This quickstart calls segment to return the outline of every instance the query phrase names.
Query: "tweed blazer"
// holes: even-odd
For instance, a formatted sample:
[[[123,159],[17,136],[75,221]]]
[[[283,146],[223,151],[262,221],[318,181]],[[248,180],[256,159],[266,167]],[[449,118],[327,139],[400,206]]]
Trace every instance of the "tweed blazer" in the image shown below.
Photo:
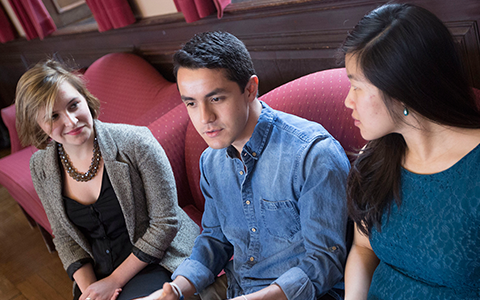
[[[158,260],[160,265],[173,272],[182,261],[190,255],[196,237],[199,233],[199,228],[178,205],[174,175],[165,152],[148,128],[121,124],[110,124],[95,120],[94,126],[105,168],[121,207],[130,239],[133,245],[141,251]],[[38,151],[30,159],[30,168],[35,189],[41,200],[52,228],[54,237],[53,241],[66,271],[71,264],[90,256],[94,260],[91,246],[85,237],[67,216],[62,196],[63,185],[56,144]]]

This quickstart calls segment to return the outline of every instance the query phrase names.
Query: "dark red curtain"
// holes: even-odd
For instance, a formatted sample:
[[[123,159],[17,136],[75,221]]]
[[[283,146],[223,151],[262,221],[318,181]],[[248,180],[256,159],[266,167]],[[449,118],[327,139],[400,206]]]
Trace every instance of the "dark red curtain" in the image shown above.
[[[230,4],[232,0],[174,0],[177,10],[183,14],[187,23],[193,22],[210,15],[217,11],[217,17],[220,18],[223,16],[223,12],[226,6]]]
[[[115,28],[119,28],[135,23],[136,20],[127,0],[86,0],[87,4],[92,12],[95,19],[98,25],[99,32],[101,32]]]
[[[46,36],[52,33],[56,30],[56,26],[53,20],[41,0],[9,0],[9,2],[25,32],[27,40],[30,40],[34,38],[38,37],[42,39]]]
[[[9,19],[5,13],[2,6],[0,4],[0,41],[1,43],[5,43],[14,39],[15,38],[14,31]]]

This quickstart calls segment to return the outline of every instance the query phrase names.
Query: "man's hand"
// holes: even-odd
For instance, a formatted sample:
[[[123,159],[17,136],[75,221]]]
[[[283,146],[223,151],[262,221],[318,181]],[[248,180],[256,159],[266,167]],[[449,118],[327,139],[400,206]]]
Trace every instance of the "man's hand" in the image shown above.
[[[171,283],[164,283],[163,288],[163,289],[158,290],[146,297],[134,299],[137,300],[178,300],[180,296],[170,284]]]
[[[122,290],[118,283],[109,276],[99,281],[93,283],[85,289],[79,299],[80,300],[115,300],[118,296]]]
[[[287,300],[287,298],[280,286],[276,284],[271,284],[271,285],[256,292],[242,296],[236,297],[229,300],[245,300],[245,298],[248,300],[258,300],[262,299],[267,300]]]

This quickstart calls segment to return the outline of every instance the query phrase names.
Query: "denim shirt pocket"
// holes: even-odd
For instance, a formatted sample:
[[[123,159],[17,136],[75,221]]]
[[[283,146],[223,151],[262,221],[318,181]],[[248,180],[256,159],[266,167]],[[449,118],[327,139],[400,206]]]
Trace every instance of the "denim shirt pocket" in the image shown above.
[[[260,203],[261,205],[261,213],[263,224],[269,234],[273,236],[285,239],[291,239],[301,228],[299,213],[294,202],[290,200],[272,201],[264,199],[261,199]]]

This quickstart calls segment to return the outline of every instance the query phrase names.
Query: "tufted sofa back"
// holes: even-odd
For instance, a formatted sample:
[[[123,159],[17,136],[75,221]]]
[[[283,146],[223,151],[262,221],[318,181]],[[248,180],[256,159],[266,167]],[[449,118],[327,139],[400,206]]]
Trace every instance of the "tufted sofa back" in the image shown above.
[[[99,119],[105,122],[118,123],[122,123],[147,126],[182,102],[175,83],[169,82],[150,64],[142,58],[136,55],[128,53],[112,53],[104,56],[95,61],[85,72],[84,76],[88,90],[101,101],[101,105]]]
[[[359,129],[355,127],[351,114],[353,112],[345,107],[344,102],[350,88],[350,84],[344,68],[337,68],[318,72],[310,74],[285,84],[273,90],[260,98],[275,109],[299,116],[318,123],[325,127],[340,143],[347,153],[358,150],[365,144],[365,140],[361,137]]]

